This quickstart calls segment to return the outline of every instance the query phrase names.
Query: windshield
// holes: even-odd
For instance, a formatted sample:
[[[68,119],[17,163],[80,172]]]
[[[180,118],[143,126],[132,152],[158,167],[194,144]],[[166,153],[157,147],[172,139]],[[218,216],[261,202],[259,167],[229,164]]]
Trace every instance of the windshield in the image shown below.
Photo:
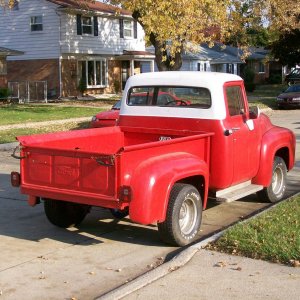
[[[112,108],[114,110],[120,110],[121,104],[121,100],[120,100],[114,104]]]
[[[127,104],[131,106],[166,106],[185,107],[189,107],[202,108],[206,109],[211,107],[211,96],[209,90],[205,88],[199,87],[185,87],[163,86],[154,86],[150,87],[144,86],[146,87],[135,87],[131,88],[128,95]]]
[[[290,86],[285,92],[287,93],[292,92],[300,92],[300,85],[294,85]]]

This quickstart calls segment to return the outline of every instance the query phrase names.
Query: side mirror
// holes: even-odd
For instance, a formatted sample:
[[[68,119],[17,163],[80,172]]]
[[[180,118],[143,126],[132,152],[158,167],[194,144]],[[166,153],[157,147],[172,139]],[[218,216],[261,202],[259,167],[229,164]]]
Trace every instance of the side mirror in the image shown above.
[[[250,119],[256,119],[258,118],[260,114],[260,110],[258,106],[251,106],[249,109],[249,115]]]

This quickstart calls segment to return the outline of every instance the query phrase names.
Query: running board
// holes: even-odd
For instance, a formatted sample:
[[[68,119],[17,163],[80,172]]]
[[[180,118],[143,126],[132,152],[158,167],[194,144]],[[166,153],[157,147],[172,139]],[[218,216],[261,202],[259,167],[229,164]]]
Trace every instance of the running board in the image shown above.
[[[216,192],[216,195],[217,201],[222,202],[231,202],[242,198],[249,195],[257,192],[263,189],[263,185],[259,185],[251,184],[251,181],[248,181],[243,183],[221,190]]]

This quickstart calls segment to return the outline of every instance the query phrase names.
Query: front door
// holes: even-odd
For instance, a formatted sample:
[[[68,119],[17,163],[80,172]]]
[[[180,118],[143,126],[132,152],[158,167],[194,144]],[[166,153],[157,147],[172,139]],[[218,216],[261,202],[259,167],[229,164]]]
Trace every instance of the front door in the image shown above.
[[[130,61],[122,61],[121,76],[122,86],[122,90],[124,90],[126,83],[126,82],[130,75]]]

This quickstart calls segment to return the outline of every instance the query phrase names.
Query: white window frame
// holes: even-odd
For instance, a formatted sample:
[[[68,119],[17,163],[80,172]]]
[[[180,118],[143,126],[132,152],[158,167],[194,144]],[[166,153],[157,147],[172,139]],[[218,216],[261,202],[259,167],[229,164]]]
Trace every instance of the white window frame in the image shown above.
[[[265,64],[263,62],[259,62],[258,69],[259,73],[262,74],[266,72],[266,69],[265,71],[266,67]]]
[[[36,16],[31,16],[30,19],[30,26],[31,32],[39,32],[43,31],[43,17],[42,15],[38,15]],[[41,27],[41,29],[35,30],[33,30],[33,26],[37,26],[40,25]],[[40,20],[37,19],[40,18]]]
[[[124,19],[123,22],[123,34],[124,38],[134,38],[134,25],[132,20]]]
[[[103,58],[98,58],[100,59],[91,59],[83,60],[79,61],[82,63],[85,62],[85,67],[86,75],[85,73],[86,79],[86,84],[87,88],[103,88],[107,87],[108,83],[108,72],[107,59]],[[94,70],[93,79],[94,83],[96,83],[97,79],[97,74],[96,70],[97,62],[100,62],[100,67],[101,69],[99,75],[100,73],[100,82],[102,82],[102,84],[89,84],[89,72],[88,68],[89,66],[89,62],[93,62],[93,72]],[[102,76],[103,72],[103,62],[104,64],[104,73],[105,71],[104,80],[104,85]]]
[[[82,35],[92,35],[94,34],[94,30],[93,17],[89,16],[81,16],[81,21]],[[91,31],[90,33],[86,33],[84,32],[84,28],[88,28],[92,29],[89,31]],[[90,24],[85,24],[84,21],[85,19],[89,19],[90,20]]]

